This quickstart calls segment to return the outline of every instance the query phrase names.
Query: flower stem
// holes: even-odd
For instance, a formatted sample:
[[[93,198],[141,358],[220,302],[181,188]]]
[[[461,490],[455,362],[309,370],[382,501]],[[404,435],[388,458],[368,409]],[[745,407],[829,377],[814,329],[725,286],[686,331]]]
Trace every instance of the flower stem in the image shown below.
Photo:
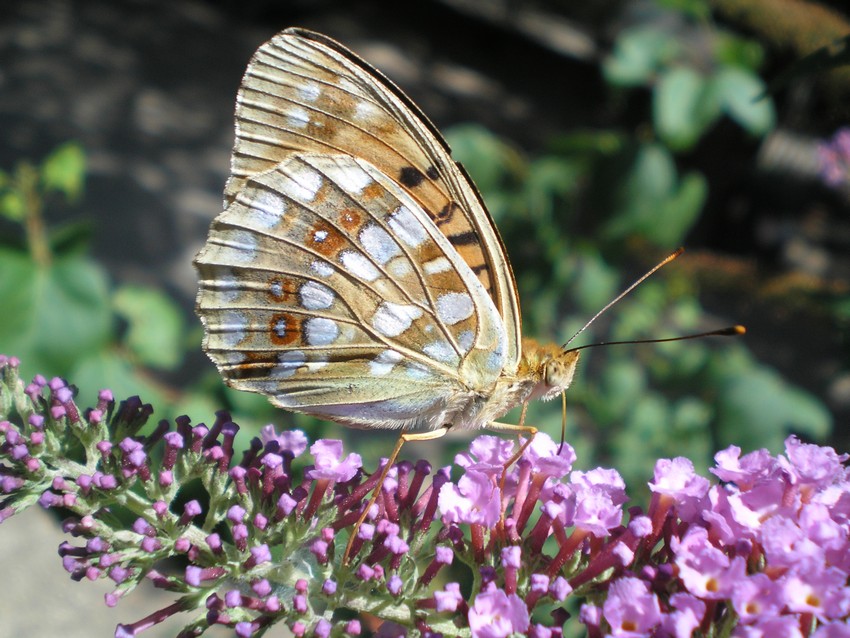
[[[40,266],[44,268],[48,267],[53,259],[49,248],[43,216],[43,204],[41,196],[38,191],[38,173],[35,167],[27,162],[23,162],[19,166],[15,176],[16,186],[23,195],[24,203],[25,228],[28,247],[34,261]]]

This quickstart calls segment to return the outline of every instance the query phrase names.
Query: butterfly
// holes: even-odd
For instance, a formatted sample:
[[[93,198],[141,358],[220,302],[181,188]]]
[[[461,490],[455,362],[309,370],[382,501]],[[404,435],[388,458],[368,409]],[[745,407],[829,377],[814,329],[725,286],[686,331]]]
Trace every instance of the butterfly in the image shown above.
[[[258,49],[249,64],[236,100],[236,136],[223,213],[214,220],[208,240],[195,261],[201,280],[196,309],[205,327],[204,348],[231,387],[267,395],[274,405],[362,429],[393,429],[413,434],[490,427],[508,410],[533,398],[553,399],[571,384],[579,353],[522,339],[518,292],[503,242],[477,191],[464,169],[451,159],[449,147],[423,113],[388,79],[339,43],[317,33],[295,28],[283,31]]]
[[[503,242],[473,183],[430,121],[392,82],[345,47],[322,34],[295,28],[283,31],[259,48],[248,65],[236,99],[236,138],[224,200],[225,210],[213,222],[207,242],[195,260],[201,284],[195,309],[205,327],[204,348],[230,387],[266,395],[274,405],[365,430],[398,430],[401,435],[384,473],[405,441],[440,437],[450,428],[535,433],[534,427],[497,421],[513,407],[562,395],[572,382],[580,351],[522,338],[518,292]]]

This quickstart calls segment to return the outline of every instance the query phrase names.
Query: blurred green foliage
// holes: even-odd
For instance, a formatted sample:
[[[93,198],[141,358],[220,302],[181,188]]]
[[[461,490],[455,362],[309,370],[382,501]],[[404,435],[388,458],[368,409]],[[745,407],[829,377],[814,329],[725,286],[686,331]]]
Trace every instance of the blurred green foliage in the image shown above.
[[[724,116],[755,138],[774,127],[775,111],[758,71],[763,55],[758,43],[708,25],[706,4],[697,0],[668,1],[683,23],[696,22],[698,35],[656,19],[624,28],[601,67],[614,102],[633,92],[649,92],[653,101],[639,134],[616,129],[576,130],[556,137],[547,153],[530,159],[479,126],[458,126],[448,135],[456,157],[469,169],[504,237],[517,278],[523,309],[525,335],[563,343],[627,284],[622,273],[639,262],[643,268],[683,242],[702,211],[712,185],[699,171],[683,169],[677,154],[711,142],[712,127]],[[59,201],[78,202],[83,190],[86,157],[77,144],[61,146],[38,164],[21,161],[9,173],[0,171],[0,213],[18,232],[0,242],[0,303],[6,311],[0,326],[0,351],[22,358],[25,376],[36,372],[67,377],[81,389],[81,404],[92,402],[98,389],[109,386],[118,397],[138,394],[155,406],[159,418],[187,412],[194,420],[209,420],[216,408],[230,408],[236,421],[251,431],[266,423],[306,428],[311,436],[341,436],[371,464],[389,451],[396,434],[352,431],[274,409],[263,396],[226,390],[211,363],[197,380],[178,390],[160,379],[182,367],[186,353],[200,350],[200,332],[161,291],[137,285],[116,286],[88,250],[88,228],[75,220],[47,227],[43,211]],[[577,381],[568,393],[568,437],[585,468],[602,463],[620,469],[630,486],[644,484],[657,457],[688,455],[704,473],[715,450],[734,443],[747,450],[765,446],[776,452],[789,431],[820,440],[831,431],[830,416],[821,403],[752,358],[743,342],[707,340],[585,349]],[[708,328],[695,284],[673,265],[651,278],[581,335],[577,343],[679,336]],[[561,420],[559,405],[531,405],[527,421],[558,438]],[[437,445],[412,446],[405,456],[428,456]],[[466,442],[442,442],[452,450]],[[504,419],[516,423],[518,410]]]
[[[703,28],[672,30],[662,24],[641,24],[625,29],[616,39],[612,53],[603,64],[604,77],[614,87],[646,87],[652,91],[652,124],[658,139],[674,150],[686,150],[692,148],[722,116],[728,117],[751,135],[762,136],[772,129],[776,118],[773,103],[766,95],[767,86],[757,72],[763,57],[759,44],[723,30]]]
[[[614,103],[625,100],[629,92],[649,92],[651,100],[646,123],[627,133],[615,128],[569,132],[553,140],[548,153],[528,159],[478,126],[457,126],[449,137],[455,155],[473,175],[502,233],[517,277],[522,303],[525,335],[563,343],[628,284],[621,273],[638,262],[645,268],[683,243],[702,212],[711,186],[699,171],[682,171],[677,154],[711,142],[712,127],[724,116],[756,139],[774,127],[775,108],[758,71],[764,57],[759,43],[710,25],[704,1],[658,2],[673,11],[645,12],[646,19],[622,29],[601,68]],[[579,374],[568,394],[568,440],[577,448],[580,463],[589,467],[601,463],[618,468],[631,486],[643,484],[657,458],[686,455],[704,472],[716,450],[735,443],[745,450],[767,447],[776,453],[790,431],[814,439],[825,439],[832,427],[830,414],[816,398],[784,381],[777,372],[753,359],[742,340],[719,342],[713,339],[584,350]],[[710,330],[694,284],[673,265],[652,277],[582,334],[574,344],[659,338]],[[562,417],[558,406],[531,405],[527,421],[557,437]]]
[[[102,266],[88,252],[89,227],[75,219],[50,226],[46,223],[45,209],[65,202],[76,203],[83,193],[85,174],[85,154],[79,145],[71,142],[59,146],[38,164],[20,160],[11,172],[0,171],[0,215],[20,231],[7,233],[0,244],[0,305],[6,310],[0,326],[0,352],[21,357],[24,377],[40,373],[68,378],[81,390],[81,404],[94,403],[98,389],[109,387],[118,398],[137,394],[155,405],[160,416],[173,416],[179,411],[173,390],[155,380],[153,372],[173,371],[182,363],[188,347],[187,326],[178,305],[161,291],[135,285],[115,286]]]
[[[654,25],[625,29],[602,67],[615,92],[625,87],[652,91],[651,119],[638,136],[614,130],[577,131],[554,139],[549,153],[529,160],[479,126],[457,126],[449,137],[456,158],[465,165],[481,189],[501,231],[515,269],[524,313],[524,334],[563,343],[630,282],[622,280],[623,267],[639,262],[648,269],[647,254],[659,259],[668,251],[682,244],[701,213],[711,184],[697,171],[681,172],[676,154],[711,136],[711,125],[725,115],[754,137],[766,134],[774,124],[774,109],[755,70],[762,56],[757,45],[723,32],[714,33],[714,59],[700,59],[690,66],[685,40]],[[685,455],[704,473],[716,450],[734,443],[747,450],[765,446],[776,453],[789,432],[823,440],[831,430],[831,415],[816,398],[784,381],[777,372],[752,359],[743,343],[705,340],[592,349],[583,351],[580,375],[568,394],[569,441],[577,448],[582,465],[608,464],[622,471],[628,485],[640,485],[650,474],[656,458]],[[576,343],[660,338],[710,330],[697,298],[698,289],[672,266],[653,276],[584,333]],[[562,415],[557,407],[533,405],[526,420],[557,437]]]

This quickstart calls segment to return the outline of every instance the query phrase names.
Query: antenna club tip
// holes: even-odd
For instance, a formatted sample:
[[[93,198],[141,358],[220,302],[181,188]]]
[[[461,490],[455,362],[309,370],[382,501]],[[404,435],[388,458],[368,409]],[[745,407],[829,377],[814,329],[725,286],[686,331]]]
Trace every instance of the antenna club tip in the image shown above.
[[[735,335],[742,335],[746,334],[747,330],[745,326],[741,325],[736,325],[731,328],[731,329]]]

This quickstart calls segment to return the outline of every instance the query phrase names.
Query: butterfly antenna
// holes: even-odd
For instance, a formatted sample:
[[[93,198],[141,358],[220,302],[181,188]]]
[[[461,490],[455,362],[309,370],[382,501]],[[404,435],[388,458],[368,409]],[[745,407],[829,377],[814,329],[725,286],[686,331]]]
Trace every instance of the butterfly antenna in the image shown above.
[[[599,311],[576,332],[562,347],[564,349],[578,336],[588,328],[591,324],[645,280],[661,268],[675,259],[684,252],[684,248],[680,247],[656,265],[635,281]]]
[[[746,328],[741,325],[736,325],[725,328],[704,332],[681,336],[665,338],[601,342],[584,345],[569,349],[575,351],[592,347],[631,344],[660,343],[686,340],[714,336],[739,336],[746,333]]]

